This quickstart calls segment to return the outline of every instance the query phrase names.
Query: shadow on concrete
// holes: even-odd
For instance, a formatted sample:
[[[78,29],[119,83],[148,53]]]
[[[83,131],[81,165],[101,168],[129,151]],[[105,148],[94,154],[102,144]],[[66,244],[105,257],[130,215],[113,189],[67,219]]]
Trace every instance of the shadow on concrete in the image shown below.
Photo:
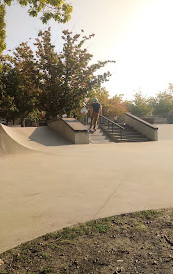
[[[44,127],[39,127],[35,129],[33,133],[29,136],[29,140],[32,141],[36,142],[45,146],[56,146],[71,145],[71,143],[69,141],[59,134],[54,132],[53,130],[46,126],[42,126]]]

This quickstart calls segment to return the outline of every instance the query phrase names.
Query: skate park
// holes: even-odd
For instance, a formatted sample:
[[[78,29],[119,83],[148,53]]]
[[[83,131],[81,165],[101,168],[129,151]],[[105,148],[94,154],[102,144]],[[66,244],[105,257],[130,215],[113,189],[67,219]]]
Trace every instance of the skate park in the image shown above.
[[[72,144],[60,135],[54,133],[51,129],[46,127],[34,128],[7,127],[2,125],[1,131],[0,162],[1,167],[0,192],[0,249],[1,253],[22,243],[50,232],[85,221],[118,214],[150,209],[168,208],[173,206],[172,194],[173,190],[172,177],[173,177],[172,164],[173,125],[158,125],[158,142],[133,142],[115,143],[106,138],[99,138],[99,128],[88,144]]]

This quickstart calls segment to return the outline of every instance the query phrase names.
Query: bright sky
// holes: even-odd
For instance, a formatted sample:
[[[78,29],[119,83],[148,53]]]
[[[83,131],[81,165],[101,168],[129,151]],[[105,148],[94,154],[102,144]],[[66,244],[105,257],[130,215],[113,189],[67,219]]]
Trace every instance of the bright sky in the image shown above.
[[[163,91],[168,88],[169,83],[173,83],[173,36],[172,34],[173,20],[172,12],[173,8],[173,0],[70,0],[73,7],[72,18],[69,23],[62,25],[52,21],[47,25],[52,27],[53,42],[58,50],[62,47],[61,34],[62,29],[68,29],[77,34],[83,28],[86,34],[95,33],[95,37],[89,42],[88,51],[94,55],[94,61],[111,59],[116,60],[116,64],[112,64],[107,68],[112,74],[110,80],[105,85],[111,96],[118,94],[124,94],[124,98],[132,99],[134,94],[140,90],[144,96],[153,96],[160,91]],[[6,21],[7,23],[7,49],[12,49],[19,45],[20,42],[28,40],[30,37],[35,38],[40,29],[46,29],[48,26],[43,26],[39,20],[28,16],[25,10],[16,4],[14,4],[7,9]]]

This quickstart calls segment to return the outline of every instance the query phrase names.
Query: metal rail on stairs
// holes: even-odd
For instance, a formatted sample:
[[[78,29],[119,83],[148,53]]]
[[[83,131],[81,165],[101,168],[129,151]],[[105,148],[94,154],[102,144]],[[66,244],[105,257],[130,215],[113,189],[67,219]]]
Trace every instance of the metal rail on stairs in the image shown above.
[[[114,129],[119,129],[120,137],[122,141],[123,133],[123,132],[125,128],[122,126],[102,115],[100,115],[100,123],[101,127],[102,125],[106,126],[109,132],[113,135],[114,133]]]

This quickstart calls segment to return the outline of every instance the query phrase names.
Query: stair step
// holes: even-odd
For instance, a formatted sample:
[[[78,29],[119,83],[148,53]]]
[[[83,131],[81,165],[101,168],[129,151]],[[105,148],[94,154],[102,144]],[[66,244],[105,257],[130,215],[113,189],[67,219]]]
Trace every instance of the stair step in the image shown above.
[[[140,133],[136,132],[129,132],[123,131],[122,134],[122,136],[130,136],[128,137],[138,136],[138,137],[142,136]],[[117,132],[113,131],[113,135],[119,135],[120,136],[121,135],[120,132]],[[112,131],[108,131],[108,132],[112,134]]]
[[[120,142],[145,142],[149,140],[144,136],[138,132],[134,129],[128,126],[124,126],[125,129],[121,131],[121,129],[117,128],[113,128],[113,132],[112,134],[112,129],[110,126],[109,131],[107,127],[107,126],[102,125],[103,129],[104,127],[105,132],[107,132],[115,138]],[[121,133],[122,135],[122,141],[121,138]]]
[[[136,140],[132,139],[122,139],[121,142],[146,142],[149,140],[145,139],[134,139]]]
[[[145,136],[141,135],[137,135],[133,134],[135,135],[129,135],[131,136],[124,134],[122,134],[122,138],[129,139],[147,139]],[[111,134],[116,137],[121,137],[121,135],[117,134]]]
[[[108,143],[113,142],[111,138],[106,135],[100,128],[96,128],[98,129],[96,131],[91,133],[90,131],[89,136],[90,144],[104,144]]]
[[[126,134],[124,133],[123,135],[122,133],[122,137],[127,138],[145,138],[145,136],[140,135],[136,134],[132,134],[134,135],[130,134],[132,135]],[[121,136],[120,134],[114,134],[113,132],[113,135],[117,136]]]
[[[121,138],[123,139],[119,138],[116,137],[117,140],[122,141],[126,141],[124,140],[129,141],[143,141],[141,142],[145,141],[149,141],[148,140],[147,138]]]

